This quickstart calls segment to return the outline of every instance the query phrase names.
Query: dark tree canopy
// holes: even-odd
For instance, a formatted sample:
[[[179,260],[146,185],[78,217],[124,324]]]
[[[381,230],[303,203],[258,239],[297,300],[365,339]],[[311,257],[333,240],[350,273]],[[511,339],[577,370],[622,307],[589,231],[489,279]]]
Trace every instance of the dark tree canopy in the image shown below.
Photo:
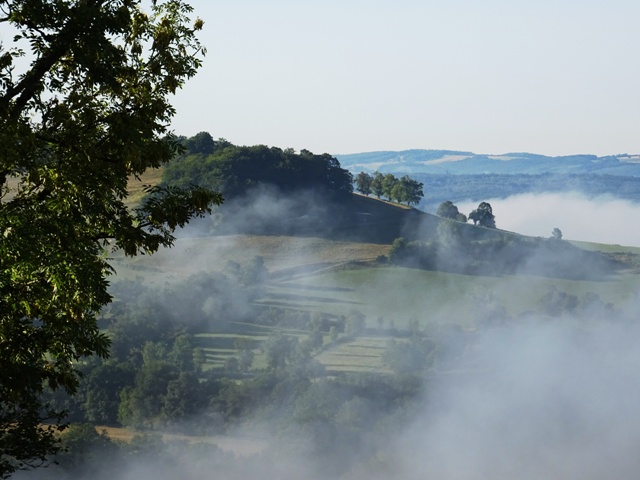
[[[452,219],[456,219],[460,212],[459,211],[456,205],[451,202],[448,200],[440,204],[435,214],[441,217]]]
[[[289,149],[285,150],[278,148],[261,145],[255,146],[234,146],[225,141],[224,147],[216,149],[212,154],[193,153],[177,159],[166,167],[162,181],[168,185],[186,186],[194,184],[220,191],[229,198],[243,194],[253,187],[266,184],[274,186],[285,192],[300,191],[314,189],[329,194],[339,196],[351,194],[353,190],[353,179],[351,173],[341,167],[339,161],[328,154],[317,155],[307,150],[303,150],[298,154]],[[186,140],[187,146],[191,139]]]
[[[206,154],[204,155],[212,154],[229,146],[233,145],[222,137],[215,141],[209,132],[202,131],[190,138],[181,137],[181,143],[187,150],[178,158],[183,158],[189,154]]]
[[[371,185],[373,177],[365,172],[360,172],[356,177],[355,182],[357,191],[364,195],[368,195],[372,193]]]
[[[481,202],[476,209],[472,211],[469,215],[469,219],[473,221],[474,223],[484,227],[491,228],[496,228],[495,220],[495,216],[493,214],[491,205],[487,202]]]
[[[210,154],[214,152],[215,148],[215,142],[212,136],[207,132],[200,132],[194,136],[186,139],[183,143],[189,152],[194,153]]]
[[[407,205],[416,204],[417,205],[424,196],[423,189],[423,183],[413,179],[406,175],[401,177],[399,181],[401,188],[400,198],[398,198],[398,202],[406,202]]]
[[[174,111],[168,100],[199,68],[203,51],[194,33],[202,27],[202,20],[190,21],[191,7],[179,0],[144,2],[138,1],[4,0],[0,2],[0,24],[8,24],[17,32],[12,44],[0,46],[0,298],[0,479],[19,469],[39,465],[56,449],[55,425],[63,415],[41,404],[40,395],[45,387],[75,392],[78,382],[74,362],[89,355],[107,356],[109,340],[97,327],[96,313],[112,299],[107,292],[107,275],[112,271],[105,254],[114,247],[132,256],[173,244],[173,230],[222,200],[219,195],[203,189],[153,188],[146,203],[135,209],[126,205],[128,181],[150,168],[159,167],[176,155],[177,143],[168,136],[168,126]],[[52,428],[40,427],[45,419],[55,422]]]
[[[382,178],[382,186],[384,195],[390,202],[393,198],[393,187],[397,184],[398,180],[393,174],[389,173]]]
[[[395,201],[399,203],[418,204],[424,195],[423,190],[423,183],[415,180],[406,175],[399,179],[390,173],[385,175],[377,172],[372,176],[362,171],[356,178],[355,182],[357,190],[364,195],[368,195],[372,193],[379,198],[383,195],[387,197],[389,201]]]
[[[384,188],[383,183],[384,175],[379,172],[375,172],[372,179],[371,186],[372,193],[379,199],[381,198],[384,193]]]

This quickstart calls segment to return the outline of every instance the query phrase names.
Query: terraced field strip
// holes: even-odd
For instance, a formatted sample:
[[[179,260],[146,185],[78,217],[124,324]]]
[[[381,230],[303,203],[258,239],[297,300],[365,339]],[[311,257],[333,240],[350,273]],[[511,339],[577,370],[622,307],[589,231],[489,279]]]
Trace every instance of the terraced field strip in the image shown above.
[[[338,312],[346,313],[350,310],[357,310],[362,305],[356,300],[350,299],[348,294],[354,291],[347,287],[329,287],[313,285],[313,277],[305,277],[294,281],[278,282],[271,282],[264,297],[255,303],[267,307],[281,308],[311,312],[333,313]]]
[[[201,443],[215,445],[223,450],[227,451],[239,456],[252,455],[258,453],[267,446],[266,440],[255,436],[243,435],[227,436],[223,435],[201,436],[174,434],[152,431],[148,432],[132,430],[127,428],[112,427],[106,426],[95,426],[97,433],[105,433],[110,439],[126,442],[130,442],[134,436],[146,434],[159,435],[163,441],[178,441],[193,444]]]
[[[257,357],[261,343],[267,339],[275,330],[271,327],[235,322],[224,325],[225,332],[201,333],[195,335],[195,340],[196,346],[202,348],[206,356],[205,370],[211,368],[223,366],[228,358],[235,356],[238,352],[238,346],[242,344],[248,347]]]
[[[254,362],[252,368],[260,369],[267,367],[266,356],[261,349],[261,345],[272,334],[277,332],[285,335],[294,336],[301,340],[309,332],[302,330],[267,326],[238,322],[231,322],[225,328],[234,330],[225,332],[201,333],[195,335],[195,346],[203,349],[206,356],[205,370],[223,366],[228,358],[238,355],[239,351],[239,345],[243,345],[249,348],[254,354]]]
[[[352,341],[338,344],[325,350],[315,358],[325,366],[328,373],[336,372],[347,372],[386,373],[391,372],[383,365],[382,356],[386,349],[388,338],[380,337],[359,337]]]
[[[606,253],[627,253],[636,255],[640,255],[640,247],[630,246],[624,246],[616,244],[606,244],[590,242],[569,240],[571,241],[568,242],[582,249],[592,251],[598,251]]]

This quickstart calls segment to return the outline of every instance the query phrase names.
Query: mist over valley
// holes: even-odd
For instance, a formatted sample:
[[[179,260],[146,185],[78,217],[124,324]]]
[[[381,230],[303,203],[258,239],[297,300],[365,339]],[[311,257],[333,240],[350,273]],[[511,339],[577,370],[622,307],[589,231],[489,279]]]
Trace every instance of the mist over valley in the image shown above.
[[[179,232],[173,249],[130,259],[118,252],[110,253],[112,302],[101,314],[100,325],[113,341],[109,360],[91,359],[77,366],[84,376],[77,397],[48,393],[50,403],[67,408],[72,426],[61,436],[67,448],[48,469],[17,473],[14,478],[307,478],[311,479],[512,478],[634,478],[639,467],[635,448],[640,431],[634,412],[640,398],[638,369],[639,248],[598,244],[638,245],[625,223],[612,221],[608,208],[628,221],[637,205],[619,200],[555,194],[489,197],[497,228],[482,227],[351,191],[339,181],[337,195],[325,188],[292,188],[242,176],[252,169],[250,155],[271,158],[276,169],[285,154],[291,172],[307,161],[342,176],[340,163],[325,157],[271,149],[233,150],[226,144],[212,164],[234,163],[237,153],[246,165],[235,177],[207,176],[230,186],[222,206]],[[610,237],[589,237],[589,224],[568,221],[586,208],[593,213],[591,226],[602,226]],[[477,203],[451,199],[466,216]]]
[[[640,236],[634,222],[640,207],[640,158],[635,113],[640,102],[636,51],[640,5],[633,2],[270,2],[7,0],[0,4],[0,480],[167,480],[174,479],[437,480],[636,480],[640,474],[640,405]]]

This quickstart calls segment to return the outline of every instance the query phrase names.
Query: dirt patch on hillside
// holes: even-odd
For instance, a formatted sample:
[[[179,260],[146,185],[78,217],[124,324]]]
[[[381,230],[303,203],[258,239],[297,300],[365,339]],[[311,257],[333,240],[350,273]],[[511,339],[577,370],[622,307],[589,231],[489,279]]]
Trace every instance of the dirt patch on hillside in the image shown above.
[[[291,268],[322,264],[326,266],[343,264],[347,262],[374,262],[379,256],[388,254],[390,246],[385,244],[344,242],[311,237],[242,235],[229,235],[179,239],[172,249],[163,249],[150,256],[143,256],[130,259],[119,258],[113,263],[119,275],[141,275],[153,280],[160,280],[157,275],[168,274],[181,276],[200,271],[223,270],[229,261],[245,264],[257,255],[263,257],[267,269],[272,273]]]
[[[163,441],[179,441],[194,444],[203,443],[215,445],[224,450],[240,456],[246,456],[258,453],[264,449],[267,445],[267,441],[256,437],[246,436],[227,436],[223,435],[207,436],[196,436],[156,432],[150,432],[136,431],[125,428],[101,426],[95,426],[97,433],[105,433],[110,439],[129,443],[134,436],[145,434],[158,434],[162,437]]]

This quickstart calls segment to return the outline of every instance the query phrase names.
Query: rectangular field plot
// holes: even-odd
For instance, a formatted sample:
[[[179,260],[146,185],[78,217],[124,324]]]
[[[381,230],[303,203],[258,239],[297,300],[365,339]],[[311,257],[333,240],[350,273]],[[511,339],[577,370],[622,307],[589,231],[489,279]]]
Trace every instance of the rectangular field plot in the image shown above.
[[[391,372],[383,365],[382,356],[386,349],[388,338],[370,337],[361,337],[350,342],[339,344],[329,348],[318,355],[316,359],[325,366],[328,373],[335,372],[365,372],[386,373]]]

